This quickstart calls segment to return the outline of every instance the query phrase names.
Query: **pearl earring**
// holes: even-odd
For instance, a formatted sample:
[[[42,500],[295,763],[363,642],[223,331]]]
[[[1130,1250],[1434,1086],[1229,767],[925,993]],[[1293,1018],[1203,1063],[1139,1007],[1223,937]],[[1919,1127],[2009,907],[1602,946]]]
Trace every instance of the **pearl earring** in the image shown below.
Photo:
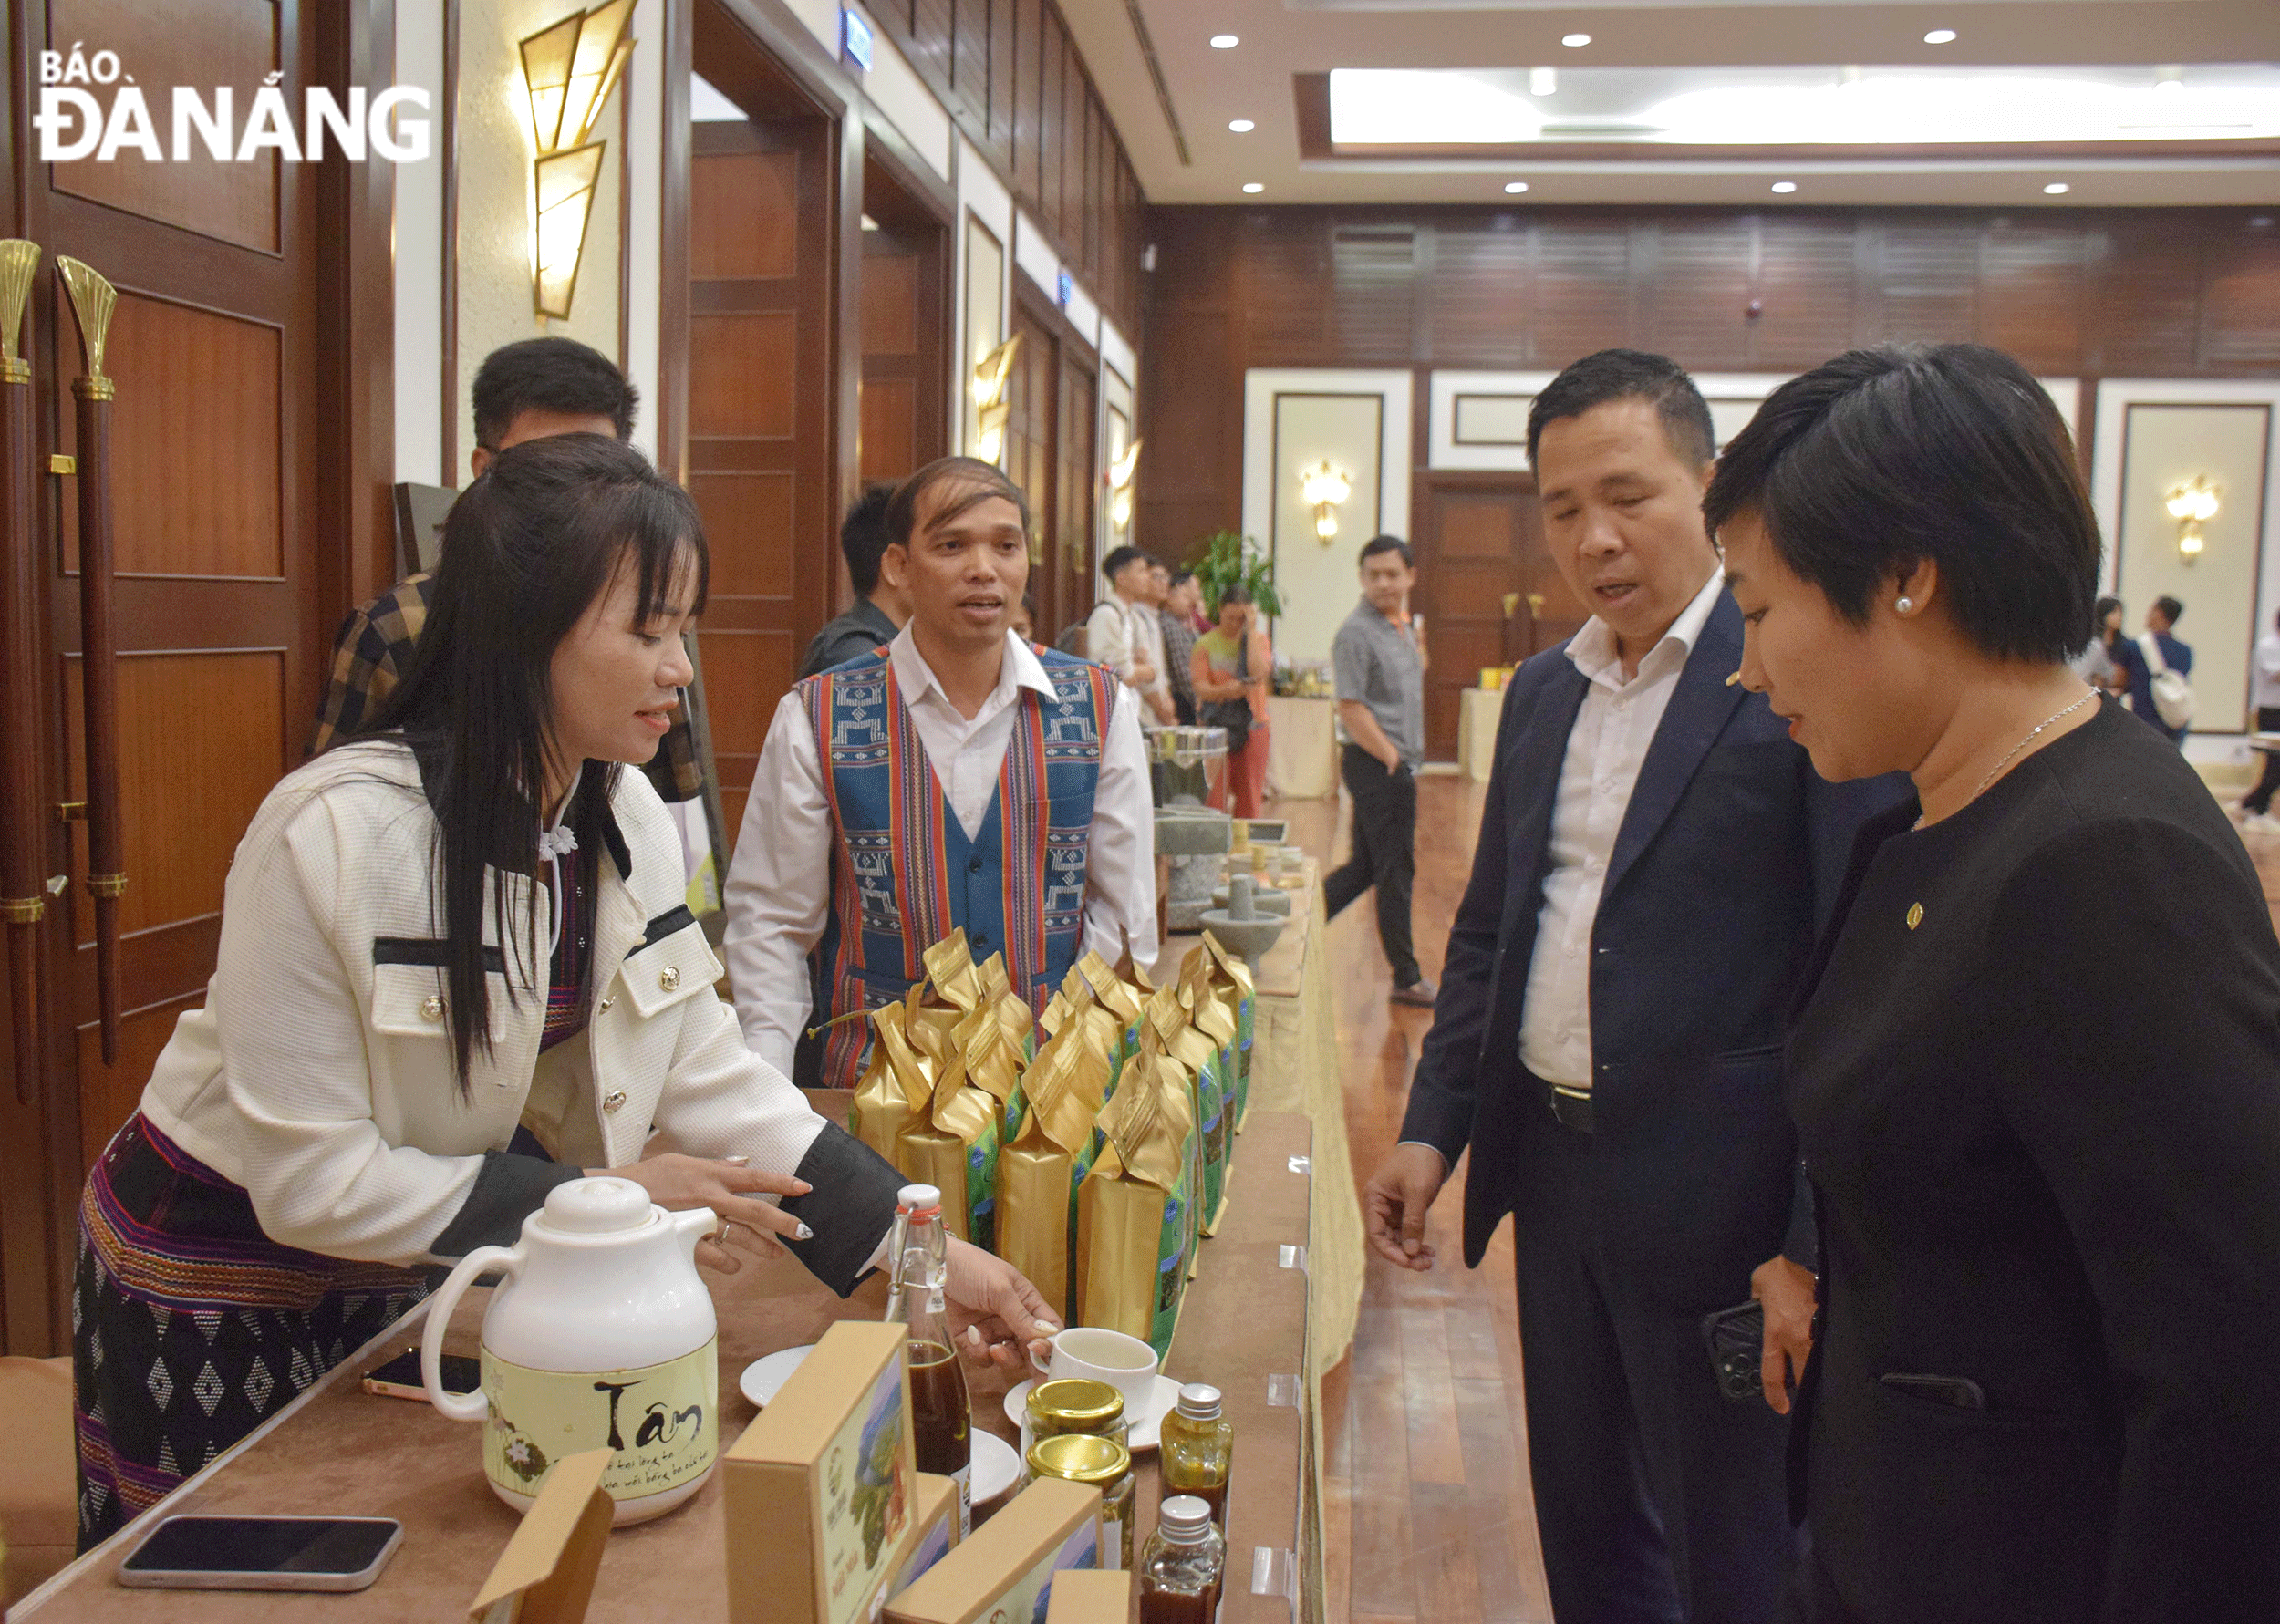
[[[1902,595],[1896,602],[1894,606],[1896,613],[1904,615],[1912,614],[1915,606],[1911,596]]]

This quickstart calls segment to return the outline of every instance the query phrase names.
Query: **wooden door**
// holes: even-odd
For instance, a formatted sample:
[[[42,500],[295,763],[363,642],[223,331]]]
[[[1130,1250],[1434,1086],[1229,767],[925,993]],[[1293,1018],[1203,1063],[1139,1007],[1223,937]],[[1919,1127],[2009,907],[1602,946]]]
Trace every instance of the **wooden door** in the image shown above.
[[[948,452],[949,335],[948,229],[874,155],[865,160],[860,307],[862,335],[859,463],[863,481],[898,480]]]
[[[1071,342],[1062,346],[1059,394],[1058,464],[1052,544],[1046,549],[1046,581],[1033,584],[1042,608],[1048,596],[1063,624],[1087,616],[1093,604],[1095,524],[1098,488],[1096,430],[1097,370]]]
[[[1021,341],[1006,391],[1009,411],[1003,461],[1007,473],[1026,495],[1031,514],[1031,592],[1035,604],[1034,623],[1037,640],[1052,645],[1077,616],[1065,611],[1052,589],[1052,541],[1057,528],[1057,468],[1062,375],[1058,342],[1052,330],[1015,300],[1012,332]]]
[[[699,637],[726,840],[732,849],[766,730],[811,637],[834,611],[834,583],[840,575],[833,429],[837,372],[833,297],[836,260],[836,126],[821,117],[694,125],[689,190],[688,482],[711,547],[710,602]]]
[[[1431,760],[1455,760],[1462,691],[1477,683],[1481,668],[1518,662],[1571,636],[1588,615],[1555,569],[1543,541],[1540,511],[1531,475],[1522,474],[1431,475],[1420,481],[1421,522],[1416,544],[1418,579],[1412,607],[1425,615],[1431,661],[1425,693],[1426,750]]]
[[[126,884],[120,903],[122,1039],[113,1064],[100,1055],[84,827],[47,819],[47,873],[67,878],[47,912],[46,1076],[30,1091],[36,1125],[25,1119],[11,1088],[0,1130],[0,1222],[10,1236],[5,1276],[7,1348],[43,1352],[68,1334],[60,1304],[72,1247],[71,1217],[83,1169],[130,1112],[179,1016],[200,1004],[214,962],[224,881],[237,842],[273,782],[301,759],[339,605],[320,601],[320,574],[341,582],[342,537],[319,535],[316,481],[320,419],[318,168],[270,156],[256,162],[151,163],[134,157],[24,167],[16,227],[43,251],[25,326],[36,414],[36,536],[44,599],[41,685],[45,736],[19,743],[40,757],[39,781],[49,803],[85,799],[76,475],[49,471],[49,455],[77,450],[71,379],[87,370],[55,264],[65,253],[91,265],[119,290],[102,369],[115,381],[109,482],[116,541],[117,738]],[[161,39],[142,80],[233,87],[239,108],[274,74],[295,109],[318,71],[313,17],[297,1],[167,7],[161,23],[140,0],[53,0],[26,10],[19,40],[34,51]],[[28,98],[30,74],[11,63],[11,93]],[[42,1271],[21,1241],[36,1234],[48,1255]]]

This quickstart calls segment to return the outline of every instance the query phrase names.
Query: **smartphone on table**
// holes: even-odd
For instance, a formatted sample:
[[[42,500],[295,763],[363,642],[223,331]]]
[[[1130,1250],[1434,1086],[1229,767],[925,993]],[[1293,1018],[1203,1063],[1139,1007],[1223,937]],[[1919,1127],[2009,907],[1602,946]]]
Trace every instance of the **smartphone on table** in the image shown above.
[[[378,1395],[426,1402],[428,1397],[422,1374],[420,1350],[412,1348],[370,1371],[361,1379],[363,1390]],[[468,1356],[445,1354],[439,1359],[439,1371],[444,1390],[454,1394],[468,1394],[481,1390],[481,1368],[479,1359]]]
[[[165,1518],[120,1565],[118,1582],[134,1588],[337,1591],[362,1590],[373,1584],[401,1539],[402,1525],[391,1518],[301,1516],[231,1516],[188,1515]]]

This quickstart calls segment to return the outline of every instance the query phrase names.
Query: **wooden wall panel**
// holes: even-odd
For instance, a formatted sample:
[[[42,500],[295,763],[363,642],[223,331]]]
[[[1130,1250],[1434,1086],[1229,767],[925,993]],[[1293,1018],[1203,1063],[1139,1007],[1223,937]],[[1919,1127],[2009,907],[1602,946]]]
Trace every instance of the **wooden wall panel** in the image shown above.
[[[689,165],[689,274],[697,279],[789,277],[796,273],[798,173],[796,157],[791,150],[705,155]]]
[[[264,253],[279,247],[279,159],[274,151],[250,163],[216,160],[194,132],[186,160],[154,163],[134,157],[57,163],[51,170],[54,190]],[[160,44],[164,78],[144,87],[153,126],[163,150],[172,152],[171,99],[157,84],[192,86],[205,101],[221,87],[230,87],[238,117],[245,117],[266,77],[281,67],[278,9],[266,0],[231,5],[167,7]],[[48,36],[56,41],[85,41],[90,52],[104,45],[124,51],[129,72],[135,68],[133,42],[152,41],[150,0],[49,0]],[[305,129],[297,98],[289,91],[295,129]],[[337,161],[327,140],[325,161]]]
[[[693,315],[689,326],[689,413],[708,437],[788,438],[794,429],[794,399],[789,388],[760,387],[763,380],[792,378],[799,369],[798,314],[793,311]]]
[[[116,568],[121,574],[272,580],[284,574],[283,450],[280,441],[282,333],[272,325],[121,292],[106,350],[106,371],[119,384],[112,430]],[[77,503],[61,503],[64,568],[77,572]],[[58,412],[60,448],[76,452],[76,414]],[[75,332],[58,284],[58,332]]]
[[[1123,145],[1053,0],[898,0],[873,13],[950,113],[960,131],[987,155],[1059,256],[1128,336],[1139,329],[1142,195]]]
[[[1436,208],[1189,207],[1149,209],[1135,236],[1155,242],[1160,257],[1145,281],[1142,348],[1149,363],[1138,430],[1145,439],[1135,538],[1166,556],[1185,555],[1209,531],[1241,523],[1242,376],[1249,367],[1401,366],[1555,369],[1601,347],[1660,348],[1695,370],[1797,372],[1856,345],[1970,339],[2010,351],[2038,374],[2083,378],[2270,375],[2280,358],[2280,210],[1773,211]]]
[[[715,471],[691,473],[687,485],[702,516],[710,558],[710,592],[717,596],[788,597],[793,590],[793,560],[797,552],[795,530],[796,475],[783,469],[743,471]]]

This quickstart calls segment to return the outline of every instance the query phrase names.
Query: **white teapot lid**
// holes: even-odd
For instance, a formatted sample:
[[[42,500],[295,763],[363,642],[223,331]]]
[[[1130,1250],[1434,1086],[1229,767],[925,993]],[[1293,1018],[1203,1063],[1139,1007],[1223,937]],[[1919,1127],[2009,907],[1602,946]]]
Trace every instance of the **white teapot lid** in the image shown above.
[[[582,1178],[564,1183],[549,1192],[543,1207],[547,1226],[558,1232],[575,1234],[606,1234],[629,1231],[642,1227],[649,1221],[652,1203],[648,1190],[630,1180],[606,1176]]]

